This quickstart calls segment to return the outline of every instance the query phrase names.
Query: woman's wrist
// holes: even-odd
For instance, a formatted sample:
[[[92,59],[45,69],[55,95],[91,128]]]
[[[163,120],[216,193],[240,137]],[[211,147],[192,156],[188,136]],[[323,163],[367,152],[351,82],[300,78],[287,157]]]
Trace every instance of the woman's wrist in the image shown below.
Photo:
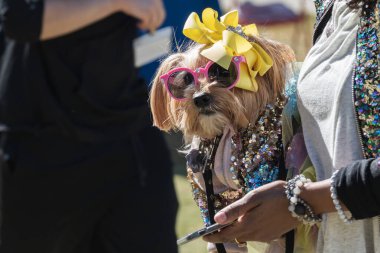
[[[332,212],[336,212],[334,204],[331,197],[330,186],[331,181],[332,180],[328,179],[323,181],[315,182],[305,185],[304,190],[301,192],[300,197],[311,206],[315,214],[319,215],[320,214]],[[346,207],[342,205],[343,209],[346,210]]]
[[[288,210],[291,212],[292,216],[305,224],[309,224],[311,225],[322,221],[320,215],[315,214],[312,208],[305,200],[300,197],[301,192],[303,191],[307,184],[311,184],[311,180],[306,178],[304,175],[298,175],[288,181],[285,187],[285,192],[286,196],[289,201],[289,205]]]

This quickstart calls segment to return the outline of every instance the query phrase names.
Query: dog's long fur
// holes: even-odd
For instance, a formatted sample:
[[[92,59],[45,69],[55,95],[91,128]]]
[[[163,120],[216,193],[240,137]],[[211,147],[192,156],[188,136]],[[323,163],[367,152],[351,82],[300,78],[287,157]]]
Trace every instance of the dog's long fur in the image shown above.
[[[170,55],[161,65],[155,77],[151,91],[150,98],[151,109],[153,114],[154,125],[164,131],[179,130],[183,132],[186,144],[189,144],[193,139],[195,144],[197,139],[211,139],[222,134],[226,126],[232,126],[237,133],[240,128],[246,127],[250,123],[254,124],[262,111],[264,110],[267,104],[275,102],[277,98],[283,97],[283,95],[287,72],[287,63],[293,62],[295,58],[293,52],[289,47],[282,44],[259,37],[249,38],[260,45],[269,55],[273,59],[274,65],[263,77],[257,76],[256,80],[258,84],[258,91],[254,92],[236,88],[229,90],[221,87],[215,82],[209,82],[204,78],[199,81],[200,85],[186,90],[185,97],[189,99],[182,101],[178,101],[172,98],[166,90],[165,86],[160,79],[160,76],[177,67],[186,67],[194,70],[201,67],[205,66],[208,60],[201,56],[200,51],[205,47],[197,44],[192,44],[187,50]],[[211,102],[206,109],[196,105],[193,99],[202,94],[206,94],[211,96]],[[225,244],[226,250],[230,249],[234,252],[246,252],[234,243]],[[277,246],[274,244],[267,250],[271,252],[277,252],[283,246]],[[194,175],[189,168],[189,180],[194,183]],[[216,252],[215,246],[210,244],[209,252]],[[229,167],[221,169],[229,170]]]
[[[234,88],[230,90],[218,87],[216,83],[208,83],[207,80],[200,80],[200,86],[197,91],[195,87],[186,95],[189,99],[185,101],[177,101],[171,98],[159,77],[174,68],[179,67],[186,67],[192,69],[202,67],[209,61],[200,55],[200,51],[205,47],[198,44],[192,44],[186,51],[173,54],[163,61],[154,79],[150,95],[150,102],[153,115],[154,125],[163,131],[178,130],[183,132],[186,142],[189,143],[194,136],[209,139],[221,134],[225,126],[228,124],[232,125],[236,131],[241,128],[246,127],[249,122],[255,122],[258,116],[267,104],[273,102],[283,92],[285,83],[286,73],[286,64],[294,60],[294,56],[293,52],[289,47],[279,43],[259,37],[249,38],[261,46],[271,57],[274,63],[272,68],[262,77],[255,78],[259,87],[257,92],[248,91],[238,88]],[[202,113],[200,109],[196,107],[192,99],[194,94],[207,93],[212,96],[213,101],[209,109],[214,112],[212,115]]]

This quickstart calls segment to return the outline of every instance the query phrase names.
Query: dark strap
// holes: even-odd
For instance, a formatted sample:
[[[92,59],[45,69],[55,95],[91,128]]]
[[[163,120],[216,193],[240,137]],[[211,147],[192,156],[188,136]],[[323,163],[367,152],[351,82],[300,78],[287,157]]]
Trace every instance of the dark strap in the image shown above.
[[[293,253],[294,251],[294,230],[292,230],[285,234],[285,253]],[[282,151],[280,156],[279,163],[279,172],[280,170],[279,176],[279,180],[286,180],[286,174],[287,172],[285,164],[285,156],[284,151]],[[283,138],[279,138],[279,141],[283,140],[281,139]]]
[[[210,169],[206,169],[203,174],[204,179],[206,188],[206,192],[208,209],[210,221],[211,225],[215,223],[214,217],[215,213],[214,202],[214,195],[212,177],[212,172]]]
[[[204,179],[206,187],[206,192],[208,209],[210,222],[211,224],[215,224],[214,216],[216,214],[214,206],[214,195],[212,177],[212,170],[211,170],[208,168],[207,167],[203,174]],[[222,243],[215,243],[218,253],[226,253],[224,246]]]
[[[294,251],[295,232],[296,231],[292,230],[287,233],[286,232],[285,239],[286,244],[285,247],[285,253],[293,253]]]
[[[7,136],[7,127],[1,124],[0,125],[0,245],[2,241],[1,229],[2,231],[2,222],[3,214],[2,216],[3,204],[3,177],[5,162],[5,157],[4,148]]]
[[[280,151],[279,168],[279,174],[278,179],[286,181],[287,175],[287,171],[285,163],[285,156],[283,148],[281,153]],[[276,145],[278,146],[282,146],[282,134],[280,134],[279,137],[279,144]]]
[[[325,12],[324,13],[318,23],[316,24],[313,36],[313,44],[315,44],[318,39],[321,35],[332,15],[333,6],[335,1],[333,0],[332,0],[326,8]]]
[[[214,216],[216,214],[214,206],[214,200],[215,200],[213,187],[212,172],[211,168],[213,167],[213,163],[217,148],[219,140],[215,139],[213,145],[212,153],[206,164],[203,174],[203,176],[205,184],[208,209],[209,216],[210,222],[211,224],[215,224]],[[218,253],[226,253],[225,247],[224,247],[223,243],[215,243]]]

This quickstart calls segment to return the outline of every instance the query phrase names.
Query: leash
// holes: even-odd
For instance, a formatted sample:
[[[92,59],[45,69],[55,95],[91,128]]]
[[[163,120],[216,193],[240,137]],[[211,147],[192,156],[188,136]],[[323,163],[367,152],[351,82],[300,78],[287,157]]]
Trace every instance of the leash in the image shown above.
[[[210,221],[211,224],[215,224],[214,215],[215,217],[216,211],[215,213],[214,202],[215,198],[214,197],[213,183],[212,176],[212,169],[214,165],[213,163],[217,149],[217,147],[221,138],[220,135],[219,137],[215,137],[212,144],[211,145],[212,148],[208,152],[202,173],[205,184],[207,201],[208,210],[208,214]],[[218,253],[226,253],[225,247],[224,247],[223,243],[215,243]]]

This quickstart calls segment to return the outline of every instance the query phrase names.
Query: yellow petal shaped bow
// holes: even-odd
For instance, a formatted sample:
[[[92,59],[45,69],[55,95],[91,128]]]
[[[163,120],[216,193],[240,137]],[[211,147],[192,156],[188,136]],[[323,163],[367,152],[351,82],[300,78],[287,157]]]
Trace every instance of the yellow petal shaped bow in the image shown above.
[[[258,36],[258,31],[255,24],[242,27],[238,24],[238,11],[231,11],[223,16],[218,21],[218,13],[214,10],[210,8],[206,8],[202,13],[202,22],[196,12],[191,13],[186,22],[183,30],[183,34],[190,39],[198,43],[208,45],[201,53],[201,55],[227,69],[229,68],[233,56],[237,55],[241,55],[245,57],[247,63],[241,63],[240,75],[240,79],[236,87],[252,91],[257,91],[258,87],[256,80],[257,73],[262,77],[273,65],[273,61],[261,46],[256,43],[247,41],[249,36]]]

